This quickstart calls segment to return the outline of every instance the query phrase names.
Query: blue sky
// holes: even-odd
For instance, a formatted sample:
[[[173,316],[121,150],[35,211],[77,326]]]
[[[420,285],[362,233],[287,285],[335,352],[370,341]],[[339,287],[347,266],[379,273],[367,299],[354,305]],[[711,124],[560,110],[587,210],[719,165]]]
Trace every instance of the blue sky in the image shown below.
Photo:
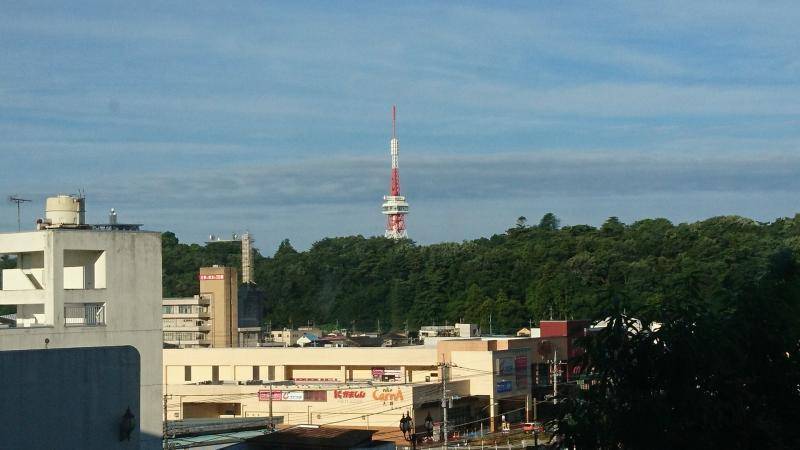
[[[800,187],[800,7],[794,2],[512,2],[19,2],[0,0],[0,192],[35,199],[22,216],[28,227],[42,212],[42,201],[48,194],[86,190],[89,219],[99,223],[113,206],[124,221],[145,223],[148,229],[175,231],[183,241],[202,242],[207,235],[251,230],[263,252],[271,255],[280,239],[289,238],[301,249],[326,236],[382,234],[381,198],[389,184],[390,105],[398,104],[402,190],[410,200],[409,235],[419,242],[459,241],[504,231],[522,214],[534,221],[550,210],[568,224],[600,224],[610,215],[629,222],[648,217],[665,217],[678,223],[731,213],[766,221],[796,214]],[[16,209],[8,204],[0,209],[0,230],[16,229]]]

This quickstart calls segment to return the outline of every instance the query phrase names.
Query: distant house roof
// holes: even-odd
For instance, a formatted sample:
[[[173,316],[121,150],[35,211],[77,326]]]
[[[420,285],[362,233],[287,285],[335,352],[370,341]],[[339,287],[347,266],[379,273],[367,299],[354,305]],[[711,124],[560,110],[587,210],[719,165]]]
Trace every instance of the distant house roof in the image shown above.
[[[384,339],[406,339],[409,337],[408,336],[402,333],[398,332],[390,332],[385,334],[381,337]]]
[[[354,346],[363,347],[380,346],[383,341],[379,338],[368,336],[352,336],[348,339]]]

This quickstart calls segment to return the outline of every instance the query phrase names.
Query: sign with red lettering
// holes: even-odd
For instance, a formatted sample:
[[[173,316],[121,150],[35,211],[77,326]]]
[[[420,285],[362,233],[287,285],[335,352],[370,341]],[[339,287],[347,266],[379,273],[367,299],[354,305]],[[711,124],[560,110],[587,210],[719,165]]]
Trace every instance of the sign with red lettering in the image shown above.
[[[202,274],[200,275],[199,276],[199,280],[203,281],[210,280],[224,280],[224,274]]]
[[[304,391],[278,391],[274,390],[271,392],[273,401],[304,401],[305,398]],[[258,395],[259,401],[270,401],[270,390],[259,390]]]
[[[386,388],[377,388],[373,390],[371,396],[372,400],[382,401],[387,402],[404,401],[403,391],[399,388],[384,387]],[[334,399],[363,399],[367,398],[367,392],[363,390],[333,390]]]
[[[366,392],[362,390],[337,390],[339,389],[333,391],[335,399],[362,399],[366,397]]]

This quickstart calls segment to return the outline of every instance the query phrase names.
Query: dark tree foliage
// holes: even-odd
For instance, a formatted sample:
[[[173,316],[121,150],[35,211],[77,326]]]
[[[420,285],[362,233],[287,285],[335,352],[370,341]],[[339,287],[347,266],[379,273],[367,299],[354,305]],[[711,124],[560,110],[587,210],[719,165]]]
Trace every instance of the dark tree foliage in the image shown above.
[[[537,227],[514,221],[505,233],[466,242],[418,245],[409,240],[394,241],[383,238],[356,236],[323,239],[305,251],[298,252],[285,240],[272,257],[255,256],[255,280],[266,296],[266,314],[274,326],[303,323],[332,324],[350,325],[352,321],[373,328],[379,319],[384,328],[402,329],[462,320],[476,322],[488,330],[488,317],[491,312],[494,332],[509,332],[545,318],[604,318],[613,308],[610,293],[615,292],[622,309],[638,317],[649,317],[662,307],[678,307],[694,294],[702,304],[720,310],[743,296],[747,288],[768,273],[771,255],[784,247],[793,255],[800,250],[800,216],[763,224],[739,217],[717,217],[696,223],[675,225],[664,219],[644,220],[628,225],[612,217],[599,229],[584,225],[560,227],[557,217],[547,214]],[[197,292],[197,268],[203,265],[218,264],[239,265],[240,251],[237,243],[181,244],[173,233],[164,233],[164,296],[192,295]]]
[[[653,305],[647,316],[662,325],[649,327],[623,313],[618,300],[613,302],[610,327],[583,342],[588,351],[582,365],[589,381],[587,390],[581,390],[565,403],[560,428],[576,448],[619,449],[672,449],[676,448],[729,449],[800,449],[800,355],[800,269],[796,253],[787,247],[773,252],[765,269],[749,279],[727,281],[738,285],[737,293],[718,297],[719,302],[709,302],[707,295],[718,295],[708,289],[708,274],[696,273],[687,275],[685,295],[680,299]]]
[[[560,226],[560,220],[553,213],[547,212],[541,219],[539,224],[539,228],[553,231],[557,230]]]

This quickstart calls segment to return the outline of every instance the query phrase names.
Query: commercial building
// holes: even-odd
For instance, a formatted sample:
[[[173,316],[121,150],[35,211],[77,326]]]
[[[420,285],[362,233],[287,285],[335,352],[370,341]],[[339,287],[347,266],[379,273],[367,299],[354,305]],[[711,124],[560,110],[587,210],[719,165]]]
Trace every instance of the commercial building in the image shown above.
[[[211,323],[211,347],[238,347],[238,277],[237,270],[232,267],[213,266],[200,268],[199,278],[200,284],[200,295],[210,297]]]
[[[162,431],[161,258],[160,233],[132,231],[130,226],[107,226],[102,231],[84,224],[83,198],[60,196],[48,200],[46,218],[41,220],[38,231],[0,234],[0,254],[15,257],[17,267],[1,270],[0,304],[15,309],[0,326],[0,395],[5,407],[0,409],[0,420],[4,430],[0,446],[14,448],[160,448]]]
[[[524,420],[531,404],[531,365],[536,344],[534,340],[515,338],[473,338],[439,341],[436,346],[317,348],[242,348],[164,349],[164,384],[168,401],[167,418],[171,420],[229,417],[281,417],[283,424],[332,424],[345,427],[396,428],[403,414],[411,414],[417,427],[422,427],[428,414],[436,421],[442,421],[441,402],[444,388],[452,407],[449,411],[449,421],[453,426],[478,427],[481,421],[490,429],[502,414],[509,419]]]
[[[419,331],[419,335],[421,339],[436,337],[459,337],[463,338],[478,337],[482,334],[477,324],[463,323],[457,323],[453,325],[433,326],[422,326]]]
[[[262,310],[262,295],[253,284],[242,285],[243,298],[239,298],[239,286],[237,269],[230,267],[213,266],[200,268],[198,276],[200,293],[192,297],[163,299],[163,339],[165,346],[184,348],[209,347],[235,347],[239,346],[254,347],[264,342],[264,330],[260,325]]]

